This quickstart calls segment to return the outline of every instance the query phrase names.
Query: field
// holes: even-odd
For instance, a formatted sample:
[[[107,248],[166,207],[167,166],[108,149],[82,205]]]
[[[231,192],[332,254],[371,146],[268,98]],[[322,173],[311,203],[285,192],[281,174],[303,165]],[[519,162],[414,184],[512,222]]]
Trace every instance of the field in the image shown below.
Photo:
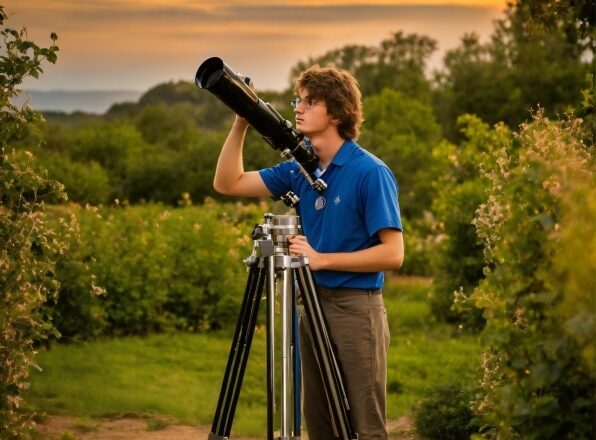
[[[37,360],[43,371],[32,374],[32,386],[28,398],[38,410],[50,415],[74,417],[77,435],[96,430],[101,420],[136,419],[145,426],[148,433],[166,429],[171,425],[205,426],[211,423],[231,340],[231,330],[214,333],[197,334],[176,333],[102,340],[85,344],[56,345],[39,353]],[[404,428],[398,421],[409,415],[412,404],[424,396],[426,389],[438,384],[475,380],[481,348],[475,336],[459,334],[456,329],[434,322],[429,312],[428,293],[432,285],[429,279],[393,278],[388,282],[384,293],[391,331],[388,377],[388,417],[396,431]],[[265,328],[259,325],[255,334],[232,434],[261,438],[265,428]]]

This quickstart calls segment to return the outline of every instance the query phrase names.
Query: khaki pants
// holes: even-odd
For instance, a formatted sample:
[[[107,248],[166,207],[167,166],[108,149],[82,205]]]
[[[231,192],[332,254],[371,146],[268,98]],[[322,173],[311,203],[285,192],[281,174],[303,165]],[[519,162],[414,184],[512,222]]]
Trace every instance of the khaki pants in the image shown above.
[[[387,439],[388,435],[386,428],[386,400],[387,350],[389,343],[389,329],[382,295],[378,292],[352,289],[328,289],[319,287],[319,298],[328,326],[328,331],[343,371],[344,384],[348,395],[353,426],[360,440]],[[320,373],[306,328],[301,321],[300,328],[300,344],[303,378],[304,414],[309,440],[331,440],[335,438]]]

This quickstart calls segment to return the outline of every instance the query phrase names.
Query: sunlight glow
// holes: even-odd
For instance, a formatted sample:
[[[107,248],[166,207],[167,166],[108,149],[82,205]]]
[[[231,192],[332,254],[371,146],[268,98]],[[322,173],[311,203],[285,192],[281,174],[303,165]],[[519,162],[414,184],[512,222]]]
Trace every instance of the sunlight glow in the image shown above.
[[[279,89],[286,86],[291,68],[297,63],[349,44],[375,46],[396,32],[425,35],[437,41],[439,49],[429,62],[432,68],[438,66],[445,51],[458,45],[462,34],[475,31],[481,38],[487,38],[492,31],[492,21],[501,15],[505,7],[505,0],[372,0],[371,4],[362,0],[226,0],[27,0],[4,0],[9,26],[13,28],[27,27],[29,37],[41,45],[48,45],[50,32],[58,33],[58,64],[46,67],[44,75],[33,87],[43,89],[91,89],[126,88],[140,90],[170,79],[189,79],[202,59],[215,55],[223,57],[232,65],[259,78],[260,87]]]

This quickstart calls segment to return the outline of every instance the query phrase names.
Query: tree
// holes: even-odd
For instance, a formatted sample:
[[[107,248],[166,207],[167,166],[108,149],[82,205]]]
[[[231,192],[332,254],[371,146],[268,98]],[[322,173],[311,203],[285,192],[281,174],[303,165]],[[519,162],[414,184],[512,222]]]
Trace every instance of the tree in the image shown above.
[[[55,236],[54,232],[46,227],[43,209],[43,197],[49,194],[59,197],[65,197],[62,186],[58,183],[35,173],[30,165],[34,155],[27,153],[21,154],[10,150],[11,143],[28,128],[36,128],[42,120],[42,116],[26,105],[22,108],[15,106],[12,101],[19,91],[18,87],[26,76],[37,77],[42,71],[41,64],[44,60],[52,63],[56,62],[56,34],[51,34],[52,44],[47,48],[41,48],[27,38],[24,30],[18,31],[5,27],[6,13],[0,5],[0,21],[3,43],[0,60],[0,145],[2,149],[0,160],[0,437],[6,439],[23,438],[31,425],[31,418],[22,408],[22,392],[28,385],[27,381],[30,368],[34,366],[35,344],[52,333],[53,327],[47,316],[42,315],[41,306],[46,299],[57,292],[57,282],[53,276],[55,264],[53,257],[65,248],[65,243]]]
[[[455,121],[459,115],[466,113],[478,115],[485,123],[494,124],[501,121],[514,128],[529,118],[532,110],[540,107],[545,109],[546,115],[557,116],[579,108],[585,77],[594,67],[594,18],[596,14],[594,3],[588,0],[568,1],[547,1],[519,0],[508,5],[503,19],[498,20],[490,42],[481,45],[478,36],[471,34],[463,35],[461,46],[445,54],[443,71],[437,75],[437,90],[435,94],[435,105],[438,117],[450,139],[456,140],[458,135]]]
[[[353,74],[358,81],[363,95],[368,96],[379,94],[384,88],[392,88],[400,91],[408,96],[424,102],[430,102],[430,84],[424,73],[428,58],[437,48],[436,41],[428,37],[415,34],[405,35],[401,32],[396,32],[389,38],[382,41],[378,47],[374,47],[358,45],[350,45],[330,51],[320,56],[299,62],[291,71],[290,77],[292,85],[299,73],[314,64],[324,65],[333,65],[346,70]]]
[[[92,161],[88,163],[72,161],[67,155],[43,151],[32,166],[40,174],[47,174],[49,178],[54,179],[62,183],[70,201],[77,202],[83,204],[89,203],[95,205],[109,203],[112,194],[109,179],[109,173],[96,162]],[[55,198],[51,198],[45,201],[49,203],[55,203],[60,201]]]
[[[360,141],[368,149],[379,157],[393,170],[400,185],[400,201],[405,218],[420,218],[425,210],[429,210],[433,194],[432,181],[436,171],[436,161],[432,153],[434,146],[440,142],[440,126],[436,123],[431,107],[394,89],[384,89],[380,94],[366,98],[364,102],[365,121]]]
[[[188,120],[202,129],[208,131],[227,129],[231,123],[233,116],[228,107],[211,94],[198,89],[194,83],[187,81],[170,82],[159,84],[145,92],[139,99],[138,103],[127,102],[115,104],[105,113],[106,119],[132,119],[140,115],[146,117],[145,111],[147,107],[160,107],[175,111],[179,115],[181,115],[184,121]],[[171,119],[174,115],[167,115]]]
[[[596,432],[596,361],[593,336],[596,329],[596,307],[594,269],[596,262],[594,221],[596,198],[594,182],[594,164],[590,146],[583,145],[580,120],[550,121],[539,112],[532,123],[524,124],[517,137],[519,145],[507,144],[494,152],[493,166],[484,169],[484,174],[489,181],[486,201],[480,206],[474,219],[476,230],[483,243],[486,265],[484,271],[486,276],[472,295],[473,302],[482,309],[487,321],[483,336],[486,343],[483,365],[482,393],[476,408],[490,428],[485,433],[488,438],[511,439],[592,439]]]
[[[483,277],[484,262],[482,245],[479,241],[472,223],[476,210],[486,199],[485,191],[489,182],[480,172],[491,165],[493,152],[511,141],[511,133],[502,123],[492,128],[475,116],[465,115],[458,118],[464,140],[458,146],[445,142],[434,152],[443,165],[441,174],[433,183],[436,192],[432,207],[438,226],[436,232],[440,238],[432,263],[435,280],[431,302],[432,313],[438,320],[461,324],[467,328],[478,329],[483,323],[478,310],[454,307],[455,291],[459,295],[470,295]]]

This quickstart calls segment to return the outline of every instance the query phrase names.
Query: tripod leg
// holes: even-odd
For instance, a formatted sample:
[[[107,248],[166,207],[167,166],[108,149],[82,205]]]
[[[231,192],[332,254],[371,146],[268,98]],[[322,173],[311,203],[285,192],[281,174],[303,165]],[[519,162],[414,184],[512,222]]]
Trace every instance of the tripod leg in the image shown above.
[[[357,439],[358,435],[354,432],[350,417],[350,411],[347,396],[341,375],[341,370],[333,351],[324,316],[318,300],[315,284],[310,269],[306,264],[294,269],[301,293],[305,311],[306,326],[311,337],[314,351],[321,371],[321,375],[329,405],[332,421],[341,440]]]
[[[249,271],[249,275],[246,286],[240,313],[232,342],[212,427],[209,439],[223,439],[229,437],[238,399],[254,333],[262,291],[264,285],[266,268],[252,266]]]
[[[274,427],[273,427],[275,403],[274,376],[274,356],[275,348],[274,344],[275,334],[274,322],[275,308],[275,261],[273,256],[269,256],[266,261],[268,273],[267,280],[267,370],[267,440],[273,440],[274,434]]]
[[[291,431],[290,420],[291,422],[290,410],[291,404],[290,400],[291,392],[291,356],[290,352],[291,348],[290,344],[291,330],[291,293],[292,271],[290,268],[285,268],[282,273],[283,279],[282,283],[281,302],[281,362],[281,402],[280,406],[281,412],[281,419],[280,434],[281,438],[289,438]]]
[[[292,338],[293,350],[292,354],[293,370],[293,378],[294,382],[293,387],[294,404],[293,402],[294,414],[294,434],[296,438],[300,438],[301,434],[301,360],[299,338],[298,319],[296,299],[296,287],[294,283],[292,285]]]

